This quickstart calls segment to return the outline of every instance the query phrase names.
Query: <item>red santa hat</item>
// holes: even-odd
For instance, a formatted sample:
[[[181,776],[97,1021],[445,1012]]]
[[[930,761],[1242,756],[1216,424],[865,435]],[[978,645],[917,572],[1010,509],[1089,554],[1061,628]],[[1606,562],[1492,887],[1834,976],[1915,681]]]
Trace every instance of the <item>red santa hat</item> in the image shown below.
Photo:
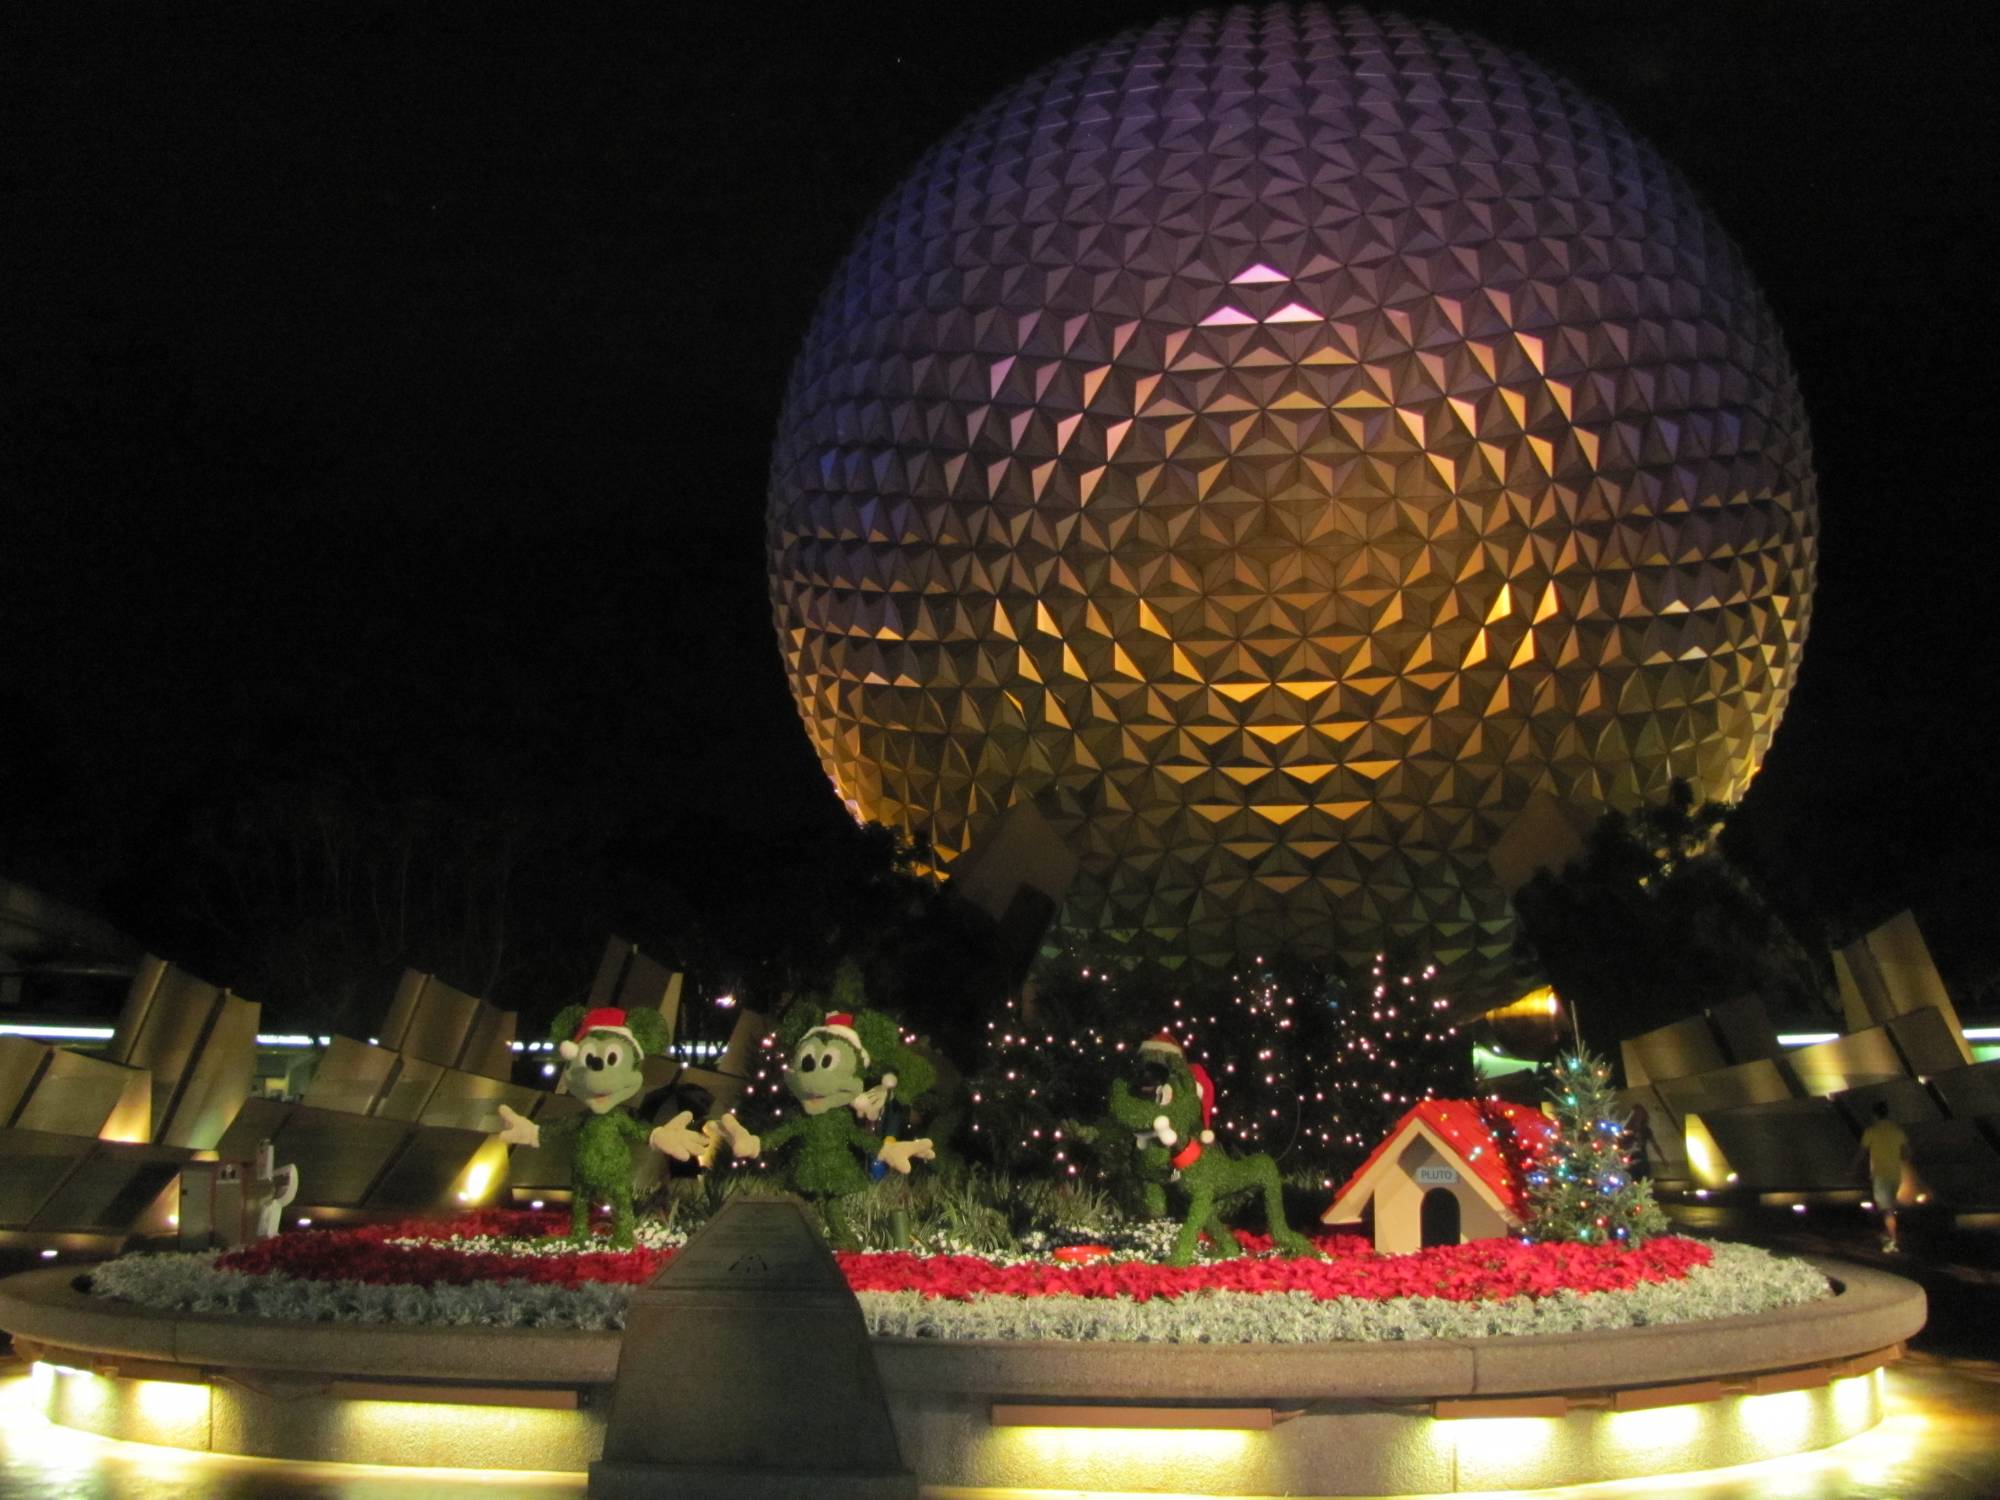
[[[871,1063],[870,1055],[853,1024],[854,1017],[849,1013],[830,1013],[822,1023],[811,1028],[804,1034],[806,1038],[821,1034],[833,1036],[845,1042],[854,1049],[864,1067]]]
[[[579,1053],[581,1040],[590,1032],[607,1031],[621,1035],[631,1043],[637,1056],[644,1057],[644,1050],[629,1027],[626,1009],[601,1006],[586,1013],[570,1038],[559,1043],[557,1050],[565,1061],[573,1061]]]
[[[1216,1092],[1212,1079],[1204,1066],[1196,1063],[1187,1065],[1196,1086],[1199,1097],[1202,1129],[1198,1139],[1201,1144],[1213,1143],[1214,1135],[1212,1129]],[[1170,1057],[1185,1062],[1185,1048],[1169,1031],[1163,1029],[1153,1036],[1141,1042],[1138,1049],[1142,1055],[1148,1053]]]

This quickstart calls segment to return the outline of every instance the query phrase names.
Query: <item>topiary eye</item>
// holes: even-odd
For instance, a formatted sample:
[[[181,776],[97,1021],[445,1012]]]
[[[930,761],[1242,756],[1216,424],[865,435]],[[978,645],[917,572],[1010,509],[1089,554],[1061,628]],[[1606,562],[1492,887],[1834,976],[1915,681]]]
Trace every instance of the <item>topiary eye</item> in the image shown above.
[[[616,1047],[610,1049],[605,1053],[604,1059],[606,1067],[617,1067],[621,1055]]]
[[[835,1055],[830,1052],[823,1053],[820,1059],[820,1066],[825,1069],[830,1069],[834,1067],[836,1062]]]
[[[800,1070],[804,1072],[814,1071],[817,1065],[815,1057],[808,1053],[801,1057],[798,1064]]]

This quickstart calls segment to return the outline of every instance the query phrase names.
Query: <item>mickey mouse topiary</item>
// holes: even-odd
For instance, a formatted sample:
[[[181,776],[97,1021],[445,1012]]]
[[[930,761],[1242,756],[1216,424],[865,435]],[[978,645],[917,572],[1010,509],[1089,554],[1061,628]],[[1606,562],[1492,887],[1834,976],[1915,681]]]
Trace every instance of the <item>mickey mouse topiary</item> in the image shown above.
[[[635,1243],[636,1221],[633,1202],[633,1150],[646,1144],[678,1161],[707,1160],[713,1155],[708,1138],[690,1127],[691,1112],[685,1110],[651,1132],[625,1107],[644,1087],[643,1059],[664,1051],[669,1041],[665,1020],[656,1010],[589,1009],[576,1004],[557,1014],[550,1034],[567,1066],[561,1086],[584,1105],[584,1111],[541,1126],[503,1105],[499,1109],[502,1141],[532,1147],[573,1136],[571,1244],[589,1243],[591,1204],[606,1203],[613,1209],[612,1245],[627,1249]]]
[[[784,1152],[780,1181],[821,1209],[832,1245],[842,1250],[861,1248],[844,1212],[843,1200],[870,1187],[869,1160],[907,1176],[914,1161],[935,1159],[930,1138],[900,1141],[893,1136],[878,1137],[860,1123],[879,1121],[893,1093],[900,1103],[912,1104],[930,1089],[936,1074],[931,1063],[906,1045],[894,1018],[870,1009],[825,1011],[815,1003],[792,1005],[781,1022],[777,1039],[789,1054],[784,1083],[804,1113],[758,1135],[749,1131],[730,1113],[710,1129],[710,1138],[726,1140],[738,1160]]]

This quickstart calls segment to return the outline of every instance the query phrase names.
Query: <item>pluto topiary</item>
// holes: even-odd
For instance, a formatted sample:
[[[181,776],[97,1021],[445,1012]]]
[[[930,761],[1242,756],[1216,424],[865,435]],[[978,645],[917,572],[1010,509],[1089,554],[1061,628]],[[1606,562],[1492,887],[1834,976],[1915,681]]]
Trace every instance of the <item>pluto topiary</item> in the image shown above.
[[[1264,1154],[1235,1157],[1216,1144],[1212,1126],[1215,1091],[1205,1069],[1189,1063],[1179,1042],[1164,1031],[1140,1044],[1141,1088],[1136,1092],[1124,1077],[1112,1081],[1108,1110],[1116,1125],[1132,1132],[1139,1150],[1139,1172],[1148,1212],[1157,1217],[1167,1214],[1169,1185],[1187,1196],[1188,1206],[1168,1262],[1176,1267],[1190,1264],[1204,1229],[1218,1254],[1227,1258],[1242,1252],[1221,1214],[1222,1201],[1239,1194],[1260,1189],[1274,1245],[1294,1256],[1318,1256],[1320,1252],[1305,1237],[1290,1229],[1284,1217],[1281,1179],[1272,1158]]]

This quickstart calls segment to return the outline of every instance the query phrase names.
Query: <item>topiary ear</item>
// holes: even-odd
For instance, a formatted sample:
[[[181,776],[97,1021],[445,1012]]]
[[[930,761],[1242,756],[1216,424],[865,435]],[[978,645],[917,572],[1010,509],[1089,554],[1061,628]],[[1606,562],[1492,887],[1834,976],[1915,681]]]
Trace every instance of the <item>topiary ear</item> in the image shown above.
[[[627,1012],[626,1024],[643,1053],[649,1057],[662,1055],[668,1051],[670,1038],[664,1017],[655,1009],[643,1008]]]
[[[795,1049],[806,1033],[823,1020],[825,1012],[817,1003],[809,1000],[798,1000],[789,1005],[780,1018],[776,1033],[777,1044],[787,1056]]]
[[[905,1104],[912,1103],[930,1090],[935,1081],[935,1068],[929,1061],[903,1043],[901,1027],[893,1017],[880,1012],[864,1011],[856,1017],[856,1030],[872,1059],[870,1071],[876,1074],[895,1073],[897,1080],[893,1092]]]
[[[863,1010],[855,1015],[855,1029],[871,1059],[871,1071],[878,1073],[885,1070],[900,1072],[893,1059],[900,1050],[900,1029],[893,1018],[879,1012]]]
[[[859,965],[852,960],[845,960],[837,967],[831,989],[828,1007],[829,1012],[858,1014],[866,1008],[868,1002],[865,982]]]
[[[560,1011],[551,1023],[549,1039],[558,1044],[571,1039],[587,1013],[587,1007],[581,1004],[573,1004]]]
[[[893,1055],[898,1081],[894,1093],[906,1105],[914,1104],[932,1089],[936,1080],[936,1070],[933,1063],[915,1049],[899,1044]]]

